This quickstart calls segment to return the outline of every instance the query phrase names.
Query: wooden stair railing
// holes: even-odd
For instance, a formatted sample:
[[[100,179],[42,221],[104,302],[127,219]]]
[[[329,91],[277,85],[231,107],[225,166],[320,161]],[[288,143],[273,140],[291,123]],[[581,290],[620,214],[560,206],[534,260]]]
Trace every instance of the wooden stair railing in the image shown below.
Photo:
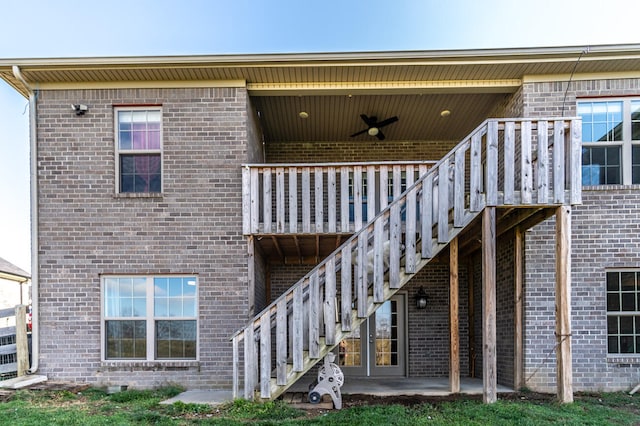
[[[581,124],[578,118],[539,118],[534,119],[494,119],[485,121],[426,173],[413,182],[413,177],[407,176],[407,190],[403,193],[294,285],[232,336],[233,356],[233,395],[237,398],[240,381],[240,345],[244,342],[244,398],[274,399],[285,391],[404,285],[454,238],[487,206],[546,206],[581,203]]]

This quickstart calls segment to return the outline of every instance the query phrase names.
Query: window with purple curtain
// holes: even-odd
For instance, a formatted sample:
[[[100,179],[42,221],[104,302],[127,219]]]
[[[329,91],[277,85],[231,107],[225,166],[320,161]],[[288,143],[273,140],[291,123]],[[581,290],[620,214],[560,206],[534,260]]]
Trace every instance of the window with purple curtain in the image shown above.
[[[159,193],[163,190],[161,186],[162,166],[161,135],[161,109],[139,109],[117,109],[117,143],[119,159],[119,193]]]

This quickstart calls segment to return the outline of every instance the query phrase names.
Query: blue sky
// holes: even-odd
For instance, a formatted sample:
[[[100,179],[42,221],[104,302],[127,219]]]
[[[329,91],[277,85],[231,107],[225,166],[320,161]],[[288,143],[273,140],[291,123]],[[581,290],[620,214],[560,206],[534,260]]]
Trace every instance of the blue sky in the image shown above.
[[[0,59],[21,58],[252,53],[282,53],[465,49],[640,43],[640,34],[637,30],[637,0],[413,0],[378,1],[324,0],[311,2],[283,0],[135,0],[83,1],[23,0],[3,3],[3,19],[0,28]],[[28,120],[27,101],[0,81],[0,238],[0,256],[30,272]]]

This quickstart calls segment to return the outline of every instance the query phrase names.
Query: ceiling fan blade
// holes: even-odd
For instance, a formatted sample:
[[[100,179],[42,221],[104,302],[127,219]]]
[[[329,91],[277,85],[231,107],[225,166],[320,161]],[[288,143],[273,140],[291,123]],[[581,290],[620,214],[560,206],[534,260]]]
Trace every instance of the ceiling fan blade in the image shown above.
[[[382,131],[379,130],[377,134],[376,135],[376,136],[380,141],[385,140],[385,136]]]
[[[376,127],[380,128],[386,126],[395,122],[398,121],[398,117],[397,116],[393,116],[377,124]]]
[[[375,116],[369,117],[365,114],[361,114],[360,116],[361,118],[369,128],[375,126],[377,119]]]
[[[364,130],[357,132],[351,135],[350,136],[350,137],[354,137],[367,132],[368,130],[369,129],[364,129]]]

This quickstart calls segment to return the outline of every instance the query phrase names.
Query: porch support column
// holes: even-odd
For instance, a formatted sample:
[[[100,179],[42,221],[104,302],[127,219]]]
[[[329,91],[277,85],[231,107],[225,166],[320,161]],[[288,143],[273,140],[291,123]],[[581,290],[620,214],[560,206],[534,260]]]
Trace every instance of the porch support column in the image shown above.
[[[517,390],[523,387],[523,281],[524,277],[523,272],[523,254],[524,234],[520,227],[516,227],[515,231],[514,254],[514,324],[514,389]]]
[[[450,343],[450,364],[449,381],[451,393],[460,393],[460,374],[459,331],[459,277],[458,238],[454,238],[450,243],[450,261],[449,270],[450,284],[449,307]]]
[[[573,403],[572,370],[571,335],[571,233],[570,206],[561,206],[556,209],[556,284],[555,288],[556,296],[555,302],[556,318],[556,346],[557,394],[560,403]]]
[[[483,289],[482,293],[483,303],[483,403],[493,403],[497,401],[497,363],[496,340],[496,222],[496,207],[487,207],[483,210],[482,223],[482,269]]]

